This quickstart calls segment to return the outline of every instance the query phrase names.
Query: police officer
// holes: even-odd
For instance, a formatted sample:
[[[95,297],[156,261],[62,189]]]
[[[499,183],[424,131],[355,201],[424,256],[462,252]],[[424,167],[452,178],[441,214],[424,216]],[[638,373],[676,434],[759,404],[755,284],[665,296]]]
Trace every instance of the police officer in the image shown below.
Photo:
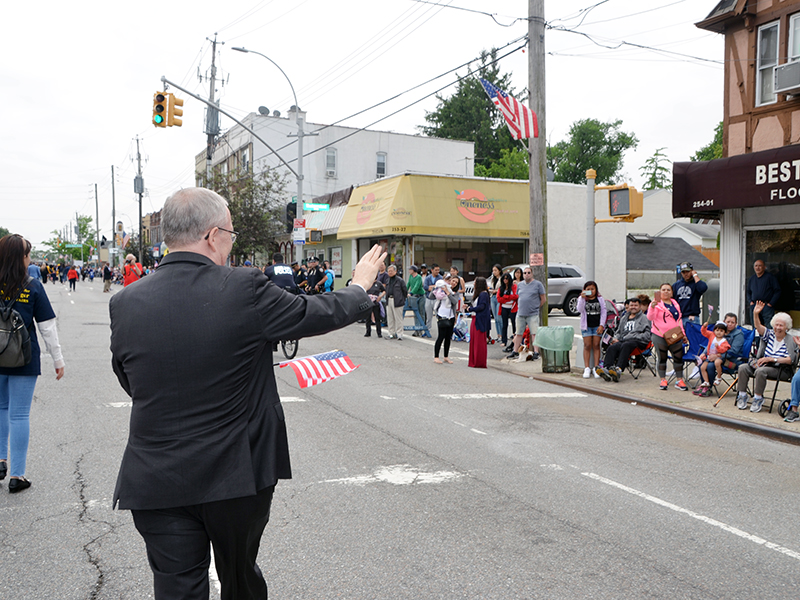
[[[273,264],[265,268],[264,273],[266,277],[278,286],[288,291],[296,294],[301,293],[295,281],[295,277],[291,267],[285,264],[283,254],[276,253],[272,255]]]

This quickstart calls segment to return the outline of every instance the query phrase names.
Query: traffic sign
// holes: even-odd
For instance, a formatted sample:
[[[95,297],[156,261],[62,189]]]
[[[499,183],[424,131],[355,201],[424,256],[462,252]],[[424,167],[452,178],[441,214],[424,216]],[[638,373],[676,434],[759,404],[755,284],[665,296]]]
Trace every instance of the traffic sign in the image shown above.
[[[82,246],[82,244],[65,244],[65,248],[81,248]]]
[[[328,204],[314,203],[308,203],[304,202],[303,205],[304,210],[315,211],[326,211],[330,209],[330,207]]]
[[[293,230],[293,244],[305,244],[306,232],[305,228],[297,228]]]
[[[293,227],[296,229],[300,228],[304,228],[306,225],[306,220],[304,219],[299,219],[295,218],[293,221]]]

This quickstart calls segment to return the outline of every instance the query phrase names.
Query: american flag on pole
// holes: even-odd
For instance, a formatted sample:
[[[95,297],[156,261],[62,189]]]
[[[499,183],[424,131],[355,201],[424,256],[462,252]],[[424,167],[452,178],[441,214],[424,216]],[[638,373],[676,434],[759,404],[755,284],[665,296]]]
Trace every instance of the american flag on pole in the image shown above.
[[[294,371],[301,389],[312,386],[343,376],[359,367],[361,365],[354,365],[345,352],[338,350],[332,351],[280,363],[280,368],[290,366]]]
[[[526,139],[532,137],[538,137],[538,123],[536,115],[532,110],[486,80],[479,79],[484,89],[489,97],[500,110],[506,121],[513,139]]]

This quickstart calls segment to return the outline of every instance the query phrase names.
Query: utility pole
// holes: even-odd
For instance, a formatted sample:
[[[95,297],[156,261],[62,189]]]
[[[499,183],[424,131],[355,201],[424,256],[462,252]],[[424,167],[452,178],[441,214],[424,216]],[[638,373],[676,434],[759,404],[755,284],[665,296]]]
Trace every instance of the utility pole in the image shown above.
[[[139,149],[139,141],[138,134],[136,138],[137,150],[138,173],[134,180],[134,193],[137,193],[139,198],[139,234],[139,253],[138,260],[139,262],[143,261],[143,249],[142,226],[142,200],[144,188],[141,164],[141,157]]]
[[[95,243],[95,247],[98,253],[98,262],[99,260],[99,238],[100,234],[99,233],[100,229],[99,218],[99,205],[97,189],[97,183],[94,184],[95,190],[96,212],[96,228]]]
[[[111,166],[112,182],[112,239],[112,248],[116,250],[116,228],[115,205],[115,178],[114,165]],[[115,266],[116,258],[115,253],[111,253],[110,261],[110,267],[112,270]],[[99,252],[99,243],[98,245],[98,254]]]
[[[207,136],[206,175],[206,185],[211,180],[212,162],[215,140],[219,133],[219,113],[216,108],[215,97],[216,71],[215,63],[217,39],[216,40],[216,32],[214,40],[206,39],[212,42],[212,61],[210,75],[209,102],[206,114],[205,132]],[[202,82],[204,78],[199,73],[199,66],[198,68],[198,78]],[[221,45],[225,42],[219,42]]]
[[[529,150],[530,154],[529,167],[530,203],[529,217],[530,221],[529,260],[535,278],[543,284],[547,293],[547,205],[546,201],[547,187],[545,97],[545,38],[544,0],[529,0],[529,73],[530,107],[537,116],[540,136],[529,138]],[[540,308],[542,325],[548,325],[548,309],[546,305]]]

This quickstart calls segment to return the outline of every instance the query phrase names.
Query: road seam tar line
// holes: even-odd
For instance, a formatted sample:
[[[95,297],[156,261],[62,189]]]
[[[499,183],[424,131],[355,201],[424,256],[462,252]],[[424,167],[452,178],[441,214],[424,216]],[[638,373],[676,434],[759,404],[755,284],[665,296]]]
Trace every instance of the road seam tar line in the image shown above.
[[[596,474],[584,472],[582,475],[616,488],[654,503],[679,513],[681,513],[752,542],[788,556],[800,561],[800,553],[773,543],[754,535],[706,516],[694,512],[658,498]]]

